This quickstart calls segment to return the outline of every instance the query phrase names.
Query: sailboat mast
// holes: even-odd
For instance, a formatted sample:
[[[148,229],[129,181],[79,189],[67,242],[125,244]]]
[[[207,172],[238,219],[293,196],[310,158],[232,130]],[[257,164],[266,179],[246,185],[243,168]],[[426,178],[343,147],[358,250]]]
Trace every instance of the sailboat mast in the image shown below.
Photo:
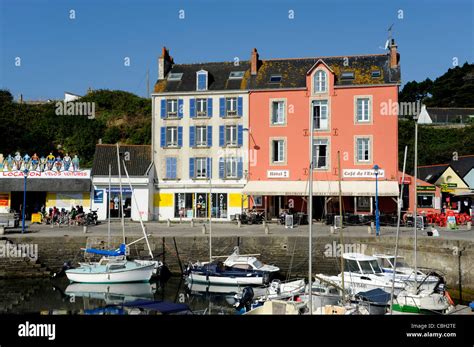
[[[341,249],[344,249],[343,232],[343,211],[342,196],[341,179],[341,175],[342,171],[340,159],[340,151],[338,151],[338,175],[339,197],[339,207],[341,228],[340,233],[340,239]],[[342,251],[341,254],[341,279],[342,293],[343,301],[345,301],[345,296],[344,275],[344,261]]]
[[[414,252],[414,263],[415,289],[417,286],[417,161],[418,153],[417,155],[418,149],[418,117],[416,117],[415,122],[415,140],[414,163],[414,191],[415,189],[414,196]]]
[[[308,253],[309,260],[308,261],[308,287],[309,309],[310,315],[314,314],[313,313],[312,296],[312,221],[313,217],[312,208],[313,184],[313,162],[314,158],[313,137],[313,117],[314,116],[310,115],[310,149],[309,172],[308,207],[309,235],[309,239],[308,242],[309,246]]]
[[[209,262],[212,262],[212,191],[211,176],[209,172],[209,205],[210,209],[209,216]]]
[[[125,227],[124,222],[123,203],[123,193],[122,188],[121,173],[120,158],[119,149],[119,145],[117,142],[116,146],[117,150],[117,162],[118,166],[119,182],[120,196],[119,211],[121,218],[121,222],[123,237],[123,244],[125,244]]]
[[[111,229],[110,210],[111,192],[111,164],[109,164],[109,178],[108,193],[107,197],[108,201],[107,207],[108,205],[108,215],[107,213],[108,219],[108,239],[107,243],[108,245],[108,249],[110,249],[110,235]]]
[[[125,173],[127,178],[130,189],[132,191],[132,195],[139,217],[139,219],[142,230],[148,249],[150,257],[153,259],[153,253],[152,253],[148,238],[144,225],[135,194],[133,194],[133,190],[130,178],[124,161],[122,161],[124,168]]]
[[[402,176],[401,185],[400,196],[398,201],[397,212],[398,215],[397,218],[396,243],[395,244],[395,257],[393,267],[393,273],[391,293],[391,297],[390,314],[393,314],[393,307],[394,289],[396,269],[398,253],[399,234],[400,230],[401,209],[402,205],[404,182],[407,154],[407,146],[405,146],[404,157]]]

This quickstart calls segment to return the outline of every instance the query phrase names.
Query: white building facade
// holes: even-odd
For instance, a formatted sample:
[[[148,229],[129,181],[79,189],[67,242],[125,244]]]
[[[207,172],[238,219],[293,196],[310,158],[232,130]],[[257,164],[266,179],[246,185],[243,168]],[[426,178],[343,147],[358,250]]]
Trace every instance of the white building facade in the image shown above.
[[[153,210],[155,220],[200,219],[212,218],[216,220],[230,220],[247,206],[247,198],[241,193],[246,183],[248,170],[248,113],[249,105],[248,92],[245,88],[244,76],[248,68],[248,64],[237,66],[231,63],[214,63],[175,65],[165,48],[159,60],[159,76],[152,98],[153,119],[152,135],[153,160],[155,169]]]

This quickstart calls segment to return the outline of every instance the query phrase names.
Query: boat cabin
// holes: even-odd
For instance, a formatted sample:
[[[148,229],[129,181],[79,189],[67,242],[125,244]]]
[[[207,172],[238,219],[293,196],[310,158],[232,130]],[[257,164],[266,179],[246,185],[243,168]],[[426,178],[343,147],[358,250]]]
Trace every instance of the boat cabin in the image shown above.
[[[377,261],[377,258],[357,253],[343,253],[344,264],[344,268],[345,272],[349,272],[359,274],[381,274],[384,272]]]

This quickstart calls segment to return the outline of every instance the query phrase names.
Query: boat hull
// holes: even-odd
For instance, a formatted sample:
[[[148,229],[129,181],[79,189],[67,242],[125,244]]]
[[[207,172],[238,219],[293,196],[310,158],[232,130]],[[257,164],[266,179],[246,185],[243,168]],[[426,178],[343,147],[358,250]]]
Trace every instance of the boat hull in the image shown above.
[[[69,280],[73,282],[84,283],[119,283],[142,282],[149,282],[154,272],[154,265],[141,266],[137,266],[133,268],[128,268],[121,270],[113,270],[109,271],[98,269],[98,265],[93,265],[89,267],[90,271],[88,272],[84,264],[82,268],[76,269],[71,269],[66,271],[66,275]]]
[[[260,285],[264,284],[263,276],[241,276],[243,277],[238,276],[234,277],[228,276],[219,276],[200,274],[191,272],[189,275],[189,281],[193,282],[217,285],[230,285],[234,286],[251,285]]]

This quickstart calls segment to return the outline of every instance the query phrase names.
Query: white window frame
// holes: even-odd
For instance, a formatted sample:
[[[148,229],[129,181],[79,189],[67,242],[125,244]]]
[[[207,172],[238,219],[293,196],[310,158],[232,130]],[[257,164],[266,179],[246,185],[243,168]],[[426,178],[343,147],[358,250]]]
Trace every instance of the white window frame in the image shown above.
[[[236,97],[226,97],[225,100],[225,115],[228,117],[233,116],[237,116],[238,100],[238,98]]]
[[[199,91],[207,91],[208,89],[208,72],[204,70],[199,70],[201,71],[196,72],[196,90]],[[205,87],[204,89],[200,89],[199,86],[199,77],[202,75],[204,75],[206,79]]]
[[[208,117],[207,108],[207,99],[205,98],[197,98],[196,101],[196,117]]]
[[[319,138],[313,140],[313,170],[329,170],[330,158],[330,142],[328,138]],[[326,147],[325,166],[318,166],[319,151],[316,147],[321,145],[325,145]]]
[[[279,126],[286,125],[286,99],[270,99],[270,125],[275,126]],[[275,110],[275,106],[277,107],[276,111],[277,113],[277,117],[276,122],[274,116]]]
[[[203,178],[207,178],[207,158],[203,158],[199,157],[201,158],[195,158],[195,178],[201,179]]]
[[[360,95],[354,97],[354,111],[355,123],[358,124],[372,124],[373,108],[372,96],[368,95]],[[358,108],[359,102],[359,101],[367,99],[368,101],[367,105],[366,106],[363,102],[362,107],[362,118],[359,118],[359,106]]]
[[[372,151],[373,145],[372,136],[356,136],[355,139],[355,153],[356,163],[363,164],[371,164],[372,162]],[[363,140],[368,140],[367,145],[363,145],[362,148],[362,153],[363,155],[366,151],[368,154],[368,159],[361,159],[359,156],[359,142]],[[367,146],[367,148],[364,147]]]
[[[226,157],[225,160],[224,171],[225,169],[224,174],[225,178],[237,178],[238,174],[238,158],[236,157]],[[229,173],[230,170],[230,175]]]
[[[286,145],[286,138],[283,138],[279,137],[277,138],[271,138],[269,139],[270,143],[270,164],[273,165],[286,165],[287,160]],[[274,159],[274,142],[278,141],[276,142],[278,142],[278,157],[276,161]]]
[[[166,147],[177,147],[178,145],[178,127],[175,126],[165,127],[166,133]]]
[[[329,111],[329,100],[325,99],[315,99],[317,100],[312,100],[311,105],[311,115],[313,118],[313,131],[328,131],[330,127],[329,116],[330,118]],[[319,105],[320,111],[320,124],[322,124],[324,119],[321,117],[323,108],[325,108],[325,116],[326,114],[325,123],[325,127],[321,127],[317,128],[316,125],[314,108]]]
[[[178,117],[178,99],[166,99],[166,117],[169,118],[174,118]],[[173,108],[174,105],[174,110]],[[171,111],[170,109],[171,107]]]
[[[328,87],[328,75],[326,71],[322,69],[318,69],[314,74],[313,79],[313,83],[314,93],[327,93]]]
[[[236,125],[226,125],[224,128],[225,133],[224,134],[225,146],[237,146],[238,144],[238,126]],[[231,136],[229,138],[228,133],[228,129],[235,129],[233,130],[229,130]]]
[[[195,129],[195,143],[196,147],[206,147],[207,145],[207,126],[196,126]]]

